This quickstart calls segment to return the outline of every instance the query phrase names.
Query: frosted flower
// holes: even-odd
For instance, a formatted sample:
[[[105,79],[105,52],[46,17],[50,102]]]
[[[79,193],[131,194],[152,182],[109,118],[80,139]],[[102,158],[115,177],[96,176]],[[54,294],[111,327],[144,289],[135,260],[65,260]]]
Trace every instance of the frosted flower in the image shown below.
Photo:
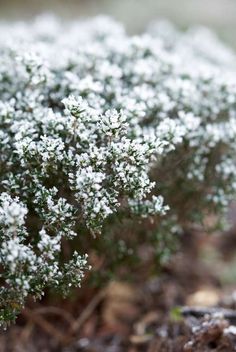
[[[3,225],[13,229],[23,225],[25,222],[25,218],[28,211],[26,207],[21,203],[20,204],[19,199],[13,199],[6,193],[1,193],[0,196],[0,223]]]

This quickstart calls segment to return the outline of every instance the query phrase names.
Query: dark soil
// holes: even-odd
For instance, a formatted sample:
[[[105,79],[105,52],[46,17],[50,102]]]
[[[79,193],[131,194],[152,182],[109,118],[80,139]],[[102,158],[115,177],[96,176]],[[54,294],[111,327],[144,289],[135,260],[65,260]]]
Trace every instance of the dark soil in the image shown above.
[[[232,231],[223,237],[214,235],[210,237],[203,234],[192,234],[184,239],[181,253],[176,254],[169,263],[163,269],[162,273],[146,280],[144,274],[132,284],[120,281],[114,281],[105,287],[100,289],[84,288],[77,291],[71,299],[63,300],[59,298],[52,299],[46,298],[40,303],[29,302],[26,308],[15,324],[0,334],[0,352],[73,352],[77,351],[92,352],[181,352],[236,351],[236,262],[234,253],[236,246],[236,232]]]

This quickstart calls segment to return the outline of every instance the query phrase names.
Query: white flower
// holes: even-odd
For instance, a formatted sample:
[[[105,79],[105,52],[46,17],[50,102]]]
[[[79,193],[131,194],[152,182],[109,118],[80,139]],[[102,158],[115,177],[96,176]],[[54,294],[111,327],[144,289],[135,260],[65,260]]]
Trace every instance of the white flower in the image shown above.
[[[0,223],[13,229],[23,225],[25,222],[25,218],[28,211],[26,207],[21,203],[20,203],[18,198],[13,199],[6,193],[1,193],[0,196]]]

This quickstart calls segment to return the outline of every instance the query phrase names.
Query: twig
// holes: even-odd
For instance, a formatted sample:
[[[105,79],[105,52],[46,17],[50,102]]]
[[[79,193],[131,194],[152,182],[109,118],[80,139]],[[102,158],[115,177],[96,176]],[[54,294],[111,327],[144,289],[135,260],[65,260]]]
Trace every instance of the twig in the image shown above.
[[[97,293],[84,310],[76,320],[67,312],[62,309],[55,307],[45,307],[32,310],[25,308],[22,313],[26,318],[35,324],[39,326],[47,333],[55,338],[59,342],[64,345],[70,343],[73,339],[73,337],[88,319],[92,314],[100,302],[102,301],[106,294],[106,290],[104,289]],[[62,333],[51,324],[47,320],[43,318],[41,314],[51,314],[49,313],[61,315],[70,323],[70,327],[65,334]]]
[[[69,339],[68,336],[63,334],[59,331],[50,323],[46,320],[40,315],[39,314],[35,314],[34,311],[28,310],[30,309],[25,308],[22,312],[22,313],[26,318],[30,320],[34,323],[39,326],[47,333],[52,336],[59,342],[64,345],[70,341],[70,337]]]
[[[31,335],[34,328],[34,324],[33,326],[32,321],[29,321],[28,323],[21,333],[19,337],[20,342],[21,344],[27,342],[30,336]]]
[[[71,314],[63,309],[62,309],[58,307],[48,306],[50,307],[41,307],[34,310],[34,313],[39,314],[53,314],[61,316],[64,319],[68,322],[71,327],[74,324],[75,320]]]
[[[102,301],[106,294],[106,289],[102,290],[96,295],[94,297],[86,307],[84,310],[73,324],[71,328],[70,332],[72,335],[78,331],[88,319],[92,314],[100,302]]]

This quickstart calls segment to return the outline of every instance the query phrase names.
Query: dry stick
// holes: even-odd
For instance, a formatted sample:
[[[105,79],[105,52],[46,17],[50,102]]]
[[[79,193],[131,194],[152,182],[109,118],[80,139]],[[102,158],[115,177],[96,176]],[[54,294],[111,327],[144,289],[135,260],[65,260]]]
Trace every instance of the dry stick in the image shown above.
[[[83,325],[91,315],[94,311],[100,302],[102,301],[106,294],[106,290],[104,289],[94,296],[94,297],[87,306],[78,318],[78,319],[71,321],[71,316],[67,314],[67,319],[71,324],[70,328],[66,335],[57,330],[55,327],[41,316],[40,313],[48,313],[50,312],[55,313],[59,313],[58,309],[54,307],[50,307],[45,309],[41,308],[32,311],[26,308],[21,312],[26,318],[42,328],[45,332],[52,336],[62,344],[64,345],[69,343],[73,340],[73,336]],[[60,315],[63,311],[60,310]]]
[[[71,335],[75,334],[79,330],[92,314],[100,302],[102,301],[106,294],[106,289],[99,291],[94,297],[87,306],[77,319],[76,319],[71,328],[70,333]]]
[[[45,315],[49,314],[58,315],[62,317],[63,319],[67,321],[70,326],[72,326],[75,321],[75,320],[71,314],[65,310],[61,308],[52,306],[47,306],[49,307],[42,307],[34,309],[34,313],[37,314],[45,314]]]
[[[34,324],[33,326],[32,321],[29,321],[26,326],[21,333],[20,332],[19,340],[22,345],[23,342],[23,344],[27,341],[29,340],[30,336],[31,335],[34,328]]]
[[[30,310],[26,308],[22,311],[22,313],[26,318],[30,320],[34,323],[39,326],[46,332],[50,335],[52,336],[63,345],[69,342],[70,339],[66,336],[60,332],[50,323],[41,316],[34,313],[35,312]]]

